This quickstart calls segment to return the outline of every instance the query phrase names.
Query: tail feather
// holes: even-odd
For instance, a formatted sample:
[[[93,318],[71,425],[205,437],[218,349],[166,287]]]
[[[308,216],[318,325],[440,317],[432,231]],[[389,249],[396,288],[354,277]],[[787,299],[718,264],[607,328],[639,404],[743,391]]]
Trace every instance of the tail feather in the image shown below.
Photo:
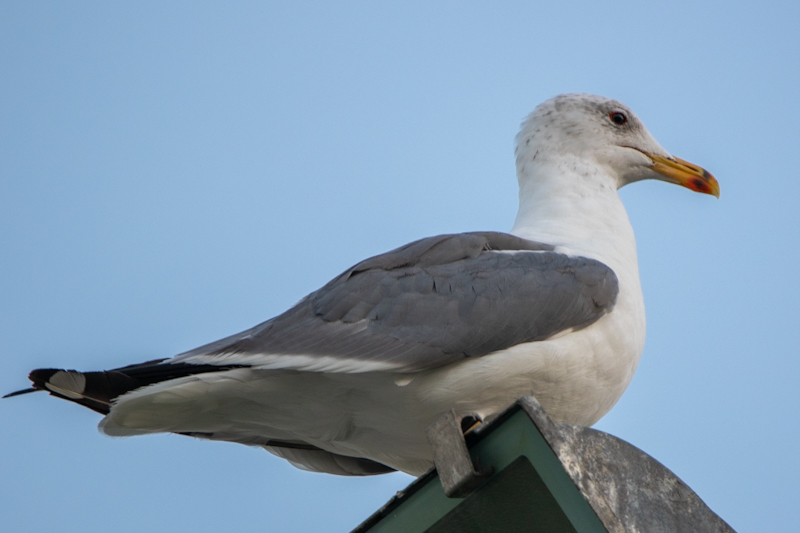
[[[225,371],[249,365],[222,365],[175,363],[168,359],[160,359],[105,371],[85,372],[70,370],[47,368],[33,370],[29,376],[33,387],[8,394],[4,398],[39,391],[45,391],[54,396],[77,403],[104,415],[108,415],[118,398],[125,394],[150,385],[198,374]],[[299,440],[284,440],[270,438],[261,434],[240,431],[226,432],[178,431],[179,434],[199,438],[234,442],[262,447],[273,454],[286,459],[294,465],[305,470],[342,475],[359,476],[380,474],[390,472],[394,469],[371,459],[341,455]],[[137,431],[128,431],[125,435],[134,435]],[[107,417],[101,424],[102,429],[104,423],[111,419]],[[142,430],[142,434],[154,431]],[[119,407],[129,405],[130,401]]]
[[[41,390],[46,391],[54,396],[75,402],[102,414],[108,414],[115,399],[124,394],[145,386],[194,374],[223,371],[244,366],[242,365],[196,365],[184,363],[171,363],[166,359],[159,359],[106,371],[86,372],[48,368],[33,370],[29,376],[34,388],[14,393],[8,396]]]

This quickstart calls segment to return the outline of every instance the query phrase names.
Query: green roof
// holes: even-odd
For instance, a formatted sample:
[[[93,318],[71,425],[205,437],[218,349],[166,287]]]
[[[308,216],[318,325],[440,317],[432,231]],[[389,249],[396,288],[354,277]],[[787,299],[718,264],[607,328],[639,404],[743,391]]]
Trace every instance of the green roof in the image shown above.
[[[480,485],[464,497],[448,497],[436,469],[420,477],[357,528],[353,533],[536,532],[592,533],[634,531],[710,531],[724,533],[734,531],[707,507],[694,492],[662,465],[643,452],[613,436],[587,428],[553,424],[535,399],[527,396],[490,423],[467,435],[465,439],[472,464],[491,469],[491,475],[474,480]],[[446,454],[436,454],[438,467],[444,472],[450,465],[440,463],[449,460]],[[433,447],[452,446],[445,441],[433,439]],[[449,494],[454,492],[446,475],[442,477]],[[460,436],[460,427],[454,418],[453,430]]]

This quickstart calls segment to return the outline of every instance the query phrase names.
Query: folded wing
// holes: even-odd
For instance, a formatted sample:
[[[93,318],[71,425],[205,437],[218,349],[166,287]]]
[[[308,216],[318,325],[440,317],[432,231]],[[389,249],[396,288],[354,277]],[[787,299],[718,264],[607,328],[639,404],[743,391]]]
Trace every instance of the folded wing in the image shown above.
[[[245,365],[268,369],[287,369],[328,372],[364,372],[371,371],[416,372],[439,367],[467,358],[481,356],[522,343],[543,340],[565,330],[586,327],[613,308],[618,290],[616,274],[604,264],[588,258],[572,257],[552,251],[552,247],[506,234],[485,232],[434,236],[359,263],[307,297],[285,313],[244,332],[174,357],[173,362],[219,365]]]

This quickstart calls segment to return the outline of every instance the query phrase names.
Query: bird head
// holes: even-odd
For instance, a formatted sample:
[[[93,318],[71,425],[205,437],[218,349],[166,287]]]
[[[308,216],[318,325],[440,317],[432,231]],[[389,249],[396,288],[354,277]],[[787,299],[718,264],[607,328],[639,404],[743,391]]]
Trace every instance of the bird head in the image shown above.
[[[558,164],[569,165],[582,160],[603,168],[618,188],[630,183],[646,179],[655,179],[681,185],[695,191],[719,197],[719,185],[716,179],[703,168],[673,156],[656,141],[638,117],[625,105],[615,100],[588,94],[562,94],[542,103],[526,118],[517,137],[517,166],[522,176],[525,166],[539,158],[558,160]]]

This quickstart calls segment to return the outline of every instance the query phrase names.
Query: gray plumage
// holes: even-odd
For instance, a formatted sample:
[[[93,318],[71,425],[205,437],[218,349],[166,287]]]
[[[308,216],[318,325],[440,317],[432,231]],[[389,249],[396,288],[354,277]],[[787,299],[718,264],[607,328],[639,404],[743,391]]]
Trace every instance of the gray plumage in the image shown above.
[[[617,277],[609,267],[595,260],[555,253],[552,246],[501,233],[477,232],[425,238],[357,264],[283,314],[243,332],[175,357],[175,361],[193,361],[259,364],[258,355],[304,356],[304,361],[322,356],[337,362],[325,364],[324,370],[356,372],[374,368],[362,363],[376,363],[397,372],[415,372],[440,367],[468,357],[478,357],[522,343],[543,340],[562,331],[588,326],[613,308],[618,290]],[[270,364],[274,367],[292,368],[298,365],[287,356],[285,364]]]

